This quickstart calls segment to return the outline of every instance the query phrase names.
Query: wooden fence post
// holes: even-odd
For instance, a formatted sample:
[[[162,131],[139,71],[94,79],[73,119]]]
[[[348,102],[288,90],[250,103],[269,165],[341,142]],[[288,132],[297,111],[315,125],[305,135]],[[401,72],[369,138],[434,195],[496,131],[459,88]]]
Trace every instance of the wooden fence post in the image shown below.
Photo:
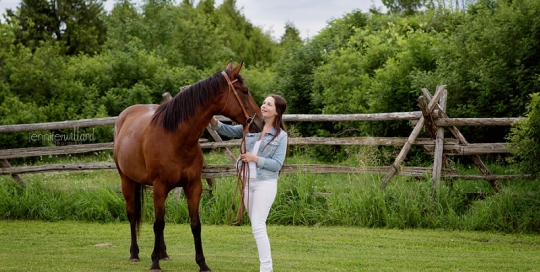
[[[436,187],[440,181],[442,168],[448,166],[446,158],[443,154],[444,148],[444,127],[436,127],[435,140],[434,165],[432,174],[433,180],[431,197],[435,197],[435,191]],[[446,110],[447,95],[447,91],[445,88],[442,95],[440,99],[440,106],[442,111]],[[440,111],[438,114],[440,118]]]
[[[487,168],[478,155],[470,155],[473,162],[478,168],[482,174],[486,176],[491,175],[491,173]],[[452,133],[459,141],[462,145],[469,145],[469,144],[465,137],[461,133],[454,125],[448,128]],[[489,179],[488,181],[496,193],[500,191],[501,187],[497,180],[493,180]],[[445,112],[442,107],[437,104],[436,103],[436,107],[438,107],[441,115],[444,118],[449,118]],[[430,102],[430,103],[437,100],[431,98],[429,91],[423,89],[424,93]]]
[[[387,184],[390,180],[397,172],[399,166],[406,156],[413,144],[421,130],[424,124],[425,119],[423,115],[419,120],[412,132],[408,138],[407,141],[398,155],[394,162],[381,181],[383,190]],[[442,88],[438,88],[435,94],[434,98],[429,104],[427,108],[429,112],[433,111],[433,110],[437,104],[435,101],[439,99],[442,94]]]
[[[432,190],[431,197],[434,197],[436,187],[440,181],[442,168],[448,165],[446,158],[443,154],[444,148],[444,128],[436,126],[433,118],[435,114],[439,115],[440,113],[434,111],[432,112],[428,111],[427,106],[426,98],[422,95],[419,100],[419,105],[426,120],[426,128],[427,128],[431,138],[435,141],[434,157],[434,161],[432,173]],[[443,86],[439,86],[436,88],[442,88],[441,103],[441,107],[445,107],[446,103],[446,96],[447,92],[444,84]]]

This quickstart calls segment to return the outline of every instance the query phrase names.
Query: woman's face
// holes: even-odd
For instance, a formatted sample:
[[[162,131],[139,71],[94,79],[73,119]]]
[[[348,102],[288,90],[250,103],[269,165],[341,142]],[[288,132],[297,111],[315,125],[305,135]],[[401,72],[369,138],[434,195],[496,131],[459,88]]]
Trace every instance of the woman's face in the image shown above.
[[[267,119],[268,118],[273,118],[278,115],[277,114],[277,113],[275,105],[275,99],[272,97],[267,97],[264,101],[261,106],[261,110],[263,117],[263,118]]]

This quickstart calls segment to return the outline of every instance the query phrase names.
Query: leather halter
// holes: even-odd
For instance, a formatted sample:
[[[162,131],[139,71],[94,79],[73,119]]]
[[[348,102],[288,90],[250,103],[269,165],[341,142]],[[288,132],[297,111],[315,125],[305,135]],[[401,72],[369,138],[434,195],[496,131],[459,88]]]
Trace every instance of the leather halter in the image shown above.
[[[242,162],[240,169],[237,169],[237,183],[233,198],[227,214],[228,220],[231,224],[235,225],[241,222],[242,220],[245,207],[244,208],[245,189],[247,185],[249,188],[249,180],[250,174],[249,167],[247,162]],[[247,125],[243,128],[243,135],[241,145],[243,148],[243,152],[247,152],[246,148],[245,136],[248,131],[250,126],[253,122],[256,115],[256,112],[253,117],[249,116],[233,85],[234,82],[239,81],[236,79],[231,81],[227,73],[223,71],[221,72],[227,81],[229,89],[227,99],[221,113],[225,108],[230,97],[230,93],[233,92],[237,100],[240,105],[245,116]],[[236,221],[232,222],[231,218],[231,214],[236,198],[239,190],[240,192],[241,198],[239,202],[239,208],[236,215]],[[249,191],[247,197],[249,202]],[[260,129],[255,125],[258,130]]]
[[[231,81],[229,77],[225,71],[221,71],[222,74],[226,80],[228,84],[228,90],[229,88],[227,99],[225,102],[224,106],[221,111],[222,113],[225,108],[229,99],[231,92],[234,93],[235,96],[246,118],[246,122],[249,127],[253,121],[255,116],[251,117],[249,115],[245,107],[240,99],[236,90],[232,84],[238,81],[238,79]]]

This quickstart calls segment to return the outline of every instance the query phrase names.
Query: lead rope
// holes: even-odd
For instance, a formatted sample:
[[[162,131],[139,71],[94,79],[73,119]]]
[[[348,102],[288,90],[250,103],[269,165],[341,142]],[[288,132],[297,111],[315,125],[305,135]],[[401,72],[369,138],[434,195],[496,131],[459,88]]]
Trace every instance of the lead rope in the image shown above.
[[[237,170],[237,183],[231,204],[228,211],[227,216],[228,221],[232,224],[235,225],[241,222],[243,218],[244,208],[244,203],[245,191],[246,185],[249,189],[249,180],[250,174],[249,167],[249,163],[241,161],[241,165],[239,170],[238,168],[238,164],[236,164]],[[247,124],[242,133],[241,150],[248,153],[246,145],[245,138],[250,126],[254,120],[256,114],[250,118],[232,83],[237,82],[237,79],[231,81],[225,71],[221,71],[222,74],[228,83],[229,91],[227,99],[221,112],[225,109],[230,96],[230,93],[233,92],[246,118]],[[231,222],[231,214],[238,192],[239,188],[241,188],[241,197],[238,210],[236,216],[236,222]],[[247,199],[248,204],[249,202],[249,192],[248,190]]]
[[[245,191],[246,186],[249,188],[250,171],[248,162],[241,161],[241,165],[238,170],[238,164],[236,165],[237,169],[237,182],[235,190],[231,204],[228,211],[227,217],[229,222],[233,225],[239,224],[242,221],[245,207],[244,205]],[[241,188],[241,196],[238,210],[236,216],[236,221],[234,222],[231,221],[231,215],[238,193],[239,188]],[[247,149],[245,138],[251,124],[251,122],[249,122],[243,131],[243,136],[241,142],[241,151],[248,152]],[[249,203],[249,191],[248,189],[247,199],[247,203]]]

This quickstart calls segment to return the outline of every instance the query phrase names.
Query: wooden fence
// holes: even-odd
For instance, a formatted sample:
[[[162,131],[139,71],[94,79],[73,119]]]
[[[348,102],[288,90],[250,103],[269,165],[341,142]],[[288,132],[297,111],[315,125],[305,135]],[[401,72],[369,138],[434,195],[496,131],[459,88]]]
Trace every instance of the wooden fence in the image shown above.
[[[477,155],[504,153],[509,153],[505,143],[468,143],[456,127],[461,126],[509,126],[514,122],[519,122],[519,118],[450,118],[445,114],[446,88],[439,86],[433,98],[427,90],[423,89],[424,95],[419,98],[420,111],[368,114],[333,114],[327,115],[285,114],[283,118],[285,122],[324,122],[408,120],[415,126],[409,138],[391,137],[345,137],[341,138],[329,137],[305,137],[289,139],[289,145],[362,145],[385,146],[401,146],[402,149],[392,166],[358,168],[330,165],[285,165],[281,173],[285,174],[303,171],[314,173],[364,173],[385,174],[381,182],[384,188],[395,174],[416,177],[424,177],[428,172],[433,178],[433,185],[437,184],[441,178],[458,178],[472,180],[488,180],[495,191],[499,191],[498,180],[519,178],[523,175],[492,175]],[[97,143],[10,149],[0,150],[0,161],[4,167],[0,169],[0,174],[9,174],[23,186],[26,186],[19,174],[55,171],[78,170],[116,169],[114,162],[79,164],[51,164],[36,166],[24,166],[12,167],[7,159],[27,157],[82,153],[113,149],[113,142],[108,143]],[[117,117],[102,118],[44,123],[9,125],[0,126],[0,133],[47,131],[113,125]],[[235,156],[227,148],[239,146],[240,140],[222,141],[220,137],[209,129],[214,141],[201,141],[201,148],[221,148],[232,163],[227,165],[204,165],[202,176],[212,185],[214,178],[237,175],[234,166]],[[419,146],[434,157],[434,168],[399,166],[412,146]],[[481,171],[482,175],[459,175],[454,169],[450,169],[446,160],[447,155],[463,155],[470,156]],[[430,138],[416,138],[424,126],[430,132]],[[456,138],[444,138],[444,128],[449,129]],[[231,120],[222,116],[217,116],[218,120],[226,122]],[[426,104],[426,99],[432,101]]]

